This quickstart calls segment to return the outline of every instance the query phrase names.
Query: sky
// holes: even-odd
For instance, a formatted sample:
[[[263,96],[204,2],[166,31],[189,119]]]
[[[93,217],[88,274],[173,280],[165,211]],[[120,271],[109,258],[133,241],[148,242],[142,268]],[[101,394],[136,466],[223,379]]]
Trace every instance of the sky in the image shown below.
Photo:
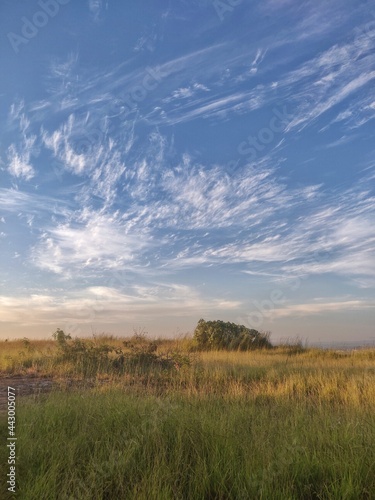
[[[59,327],[75,336],[108,333],[125,336],[142,329],[152,336],[176,336],[192,333],[199,319],[229,321],[271,333],[271,341],[298,337],[306,342],[375,341],[375,131],[375,2],[354,0],[241,0],[146,0],[139,2],[108,0],[2,0],[0,6],[0,338],[48,338]]]

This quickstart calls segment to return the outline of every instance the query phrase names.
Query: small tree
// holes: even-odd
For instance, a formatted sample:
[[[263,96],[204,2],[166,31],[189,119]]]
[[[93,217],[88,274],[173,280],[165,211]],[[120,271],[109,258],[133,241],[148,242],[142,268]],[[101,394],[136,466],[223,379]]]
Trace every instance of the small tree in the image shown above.
[[[243,325],[238,325],[230,322],[216,321],[207,321],[200,319],[194,332],[194,338],[199,348],[204,350],[211,349],[240,350],[242,351],[263,348],[271,348],[272,345],[269,339],[270,333],[260,332],[254,329],[249,329]]]
[[[71,338],[70,334],[65,334],[65,333],[62,329],[58,328],[57,329],[52,335],[53,337],[57,342],[58,346],[61,351],[66,352],[68,347],[67,340],[71,340]]]

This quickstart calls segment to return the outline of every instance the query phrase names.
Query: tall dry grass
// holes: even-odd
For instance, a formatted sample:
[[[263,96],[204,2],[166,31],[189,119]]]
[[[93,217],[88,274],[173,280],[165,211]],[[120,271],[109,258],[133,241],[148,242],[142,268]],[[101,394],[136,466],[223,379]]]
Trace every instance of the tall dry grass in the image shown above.
[[[57,390],[48,395],[32,396],[18,401],[17,412],[19,493],[22,499],[147,499],[374,499],[375,486],[375,349],[345,352],[314,349],[295,350],[292,345],[265,351],[237,352],[193,352],[189,341],[165,341],[158,339],[155,353],[159,356],[182,354],[189,357],[190,363],[163,369],[154,364],[133,363],[122,370],[106,372],[98,363],[88,373],[93,383],[89,389]],[[82,379],[85,375],[70,359],[61,359],[54,344],[13,345],[7,348],[12,361],[1,353],[1,369],[16,373],[29,370],[60,379]],[[123,339],[105,339],[96,339],[97,345],[112,343],[122,347]],[[6,427],[3,423],[0,428],[1,439],[5,439]],[[6,463],[4,446],[0,456],[0,463]]]

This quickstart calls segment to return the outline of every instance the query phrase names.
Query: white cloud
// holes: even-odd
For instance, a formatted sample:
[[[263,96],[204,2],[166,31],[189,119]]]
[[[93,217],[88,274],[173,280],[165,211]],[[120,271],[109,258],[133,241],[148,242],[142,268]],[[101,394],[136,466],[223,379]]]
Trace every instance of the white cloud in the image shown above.
[[[58,214],[64,216],[69,212],[68,207],[72,205],[71,201],[42,195],[26,193],[26,192],[14,189],[0,188],[0,208],[8,213],[19,214],[25,213],[30,217],[35,214],[44,215]]]
[[[141,251],[150,245],[150,237],[144,233],[140,234],[135,232],[129,233],[127,227],[118,220],[115,215],[109,216],[84,211],[79,220],[74,223],[68,223],[46,230],[40,242],[34,247],[32,261],[39,267],[70,278],[76,270],[92,269],[99,271],[122,269],[130,266],[134,269],[139,261],[139,255]]]
[[[230,95],[220,96],[203,97],[182,105],[180,103],[172,108],[165,108],[167,116],[166,122],[170,125],[186,122],[201,117],[206,118],[221,117],[225,117],[227,112],[245,113],[260,108],[264,103],[263,95],[259,88],[254,90],[242,92],[236,92]],[[190,89],[179,89],[178,93],[172,97],[175,98],[188,97],[194,95]],[[169,98],[164,101],[168,102],[173,100]],[[152,115],[149,115],[149,118],[152,123]]]
[[[81,289],[56,296],[35,293],[28,296],[0,296],[0,323],[16,323],[20,326],[47,325],[59,324],[63,328],[69,325],[72,329],[78,326],[96,324],[104,321],[107,325],[122,324],[127,322],[150,321],[160,318],[181,317],[192,315],[209,314],[223,309],[236,310],[241,304],[240,302],[217,298],[203,297],[193,288],[185,285],[167,283],[149,287],[141,287],[130,289],[126,294],[112,288],[104,286]]]
[[[23,104],[18,107],[16,106],[11,106],[10,115],[12,120],[19,122],[19,128],[21,136],[21,140],[18,145],[12,143],[8,148],[7,154],[8,164],[8,172],[13,176],[19,179],[23,179],[27,181],[31,179],[35,176],[35,171],[31,163],[31,155],[37,152],[36,144],[37,136],[29,133],[30,121],[23,112],[22,114]]]
[[[375,71],[371,71],[360,75],[352,80],[342,87],[327,99],[319,103],[312,109],[306,112],[306,114],[297,116],[288,124],[287,130],[290,130],[307,122],[311,122],[334,106],[341,102],[351,94],[355,92],[367,84],[375,78]]]
[[[333,0],[329,2],[322,0],[306,0],[302,3],[297,0],[266,0],[258,5],[258,9],[267,15],[280,17],[284,16],[288,23],[288,29],[286,34],[273,35],[273,42],[276,37],[278,46],[287,45],[291,45],[309,39],[322,39],[328,34],[343,27],[350,16],[353,16],[354,8],[343,10],[341,0]]]
[[[8,171],[13,177],[24,179],[28,181],[34,177],[35,173],[33,168],[30,163],[30,155],[28,152],[19,154],[17,151],[15,146],[11,145],[8,150]]]
[[[329,110],[351,97],[351,100],[347,110],[341,111],[333,122],[352,119],[359,120],[359,116],[370,111],[369,107],[374,98],[374,94],[370,91],[366,94],[360,94],[359,90],[368,85],[375,79],[375,73],[373,69],[375,65],[374,48],[374,40],[364,35],[359,36],[352,32],[350,41],[332,46],[320,54],[305,62],[296,69],[283,76],[278,83],[278,89],[283,88],[287,91],[293,87],[293,100],[296,106],[293,119],[288,126],[288,130],[296,129],[300,130]]]
[[[263,222],[253,228],[240,217],[231,215],[230,224],[235,220],[241,220],[240,227],[247,226],[246,236],[233,239],[220,244],[202,240],[200,247],[188,247],[184,252],[177,255],[169,265],[176,268],[214,264],[245,264],[252,266],[247,272],[265,273],[288,276],[305,276],[330,273],[350,279],[353,283],[365,279],[367,283],[375,278],[375,230],[372,222],[375,216],[375,200],[367,195],[361,183],[339,195],[333,191],[330,197],[323,198],[319,191],[313,190],[313,196],[309,198],[309,190],[298,193],[299,201],[304,204],[305,213],[290,221],[286,208],[289,202],[284,198],[280,206],[268,207],[272,210],[257,213],[257,205],[248,204],[246,212],[256,216],[255,222]],[[200,199],[198,188],[192,188],[191,193],[195,192],[198,204]],[[222,218],[223,227],[226,221],[225,214],[231,211],[228,206]],[[290,198],[297,204],[296,194]]]
[[[20,119],[21,114],[24,110],[25,104],[23,100],[11,104],[9,112],[9,118],[12,122]]]
[[[107,206],[111,204],[115,198],[119,180],[126,171],[124,159],[134,145],[134,123],[130,124],[127,128],[123,127],[122,134],[118,137],[110,137],[107,124],[98,125],[88,112],[85,116],[78,118],[73,114],[69,116],[68,120],[58,129],[51,133],[44,131],[42,135],[44,144],[47,148],[51,150],[54,156],[63,166],[65,170],[79,176],[84,177],[89,180],[82,192],[83,199],[95,195],[103,199]]]
[[[294,304],[286,305],[282,307],[273,309],[271,315],[275,318],[298,317],[302,317],[314,315],[319,315],[328,313],[369,310],[373,310],[375,305],[375,301],[359,300],[345,300],[334,302],[330,302],[328,299],[323,302],[317,302],[298,304]]]
[[[193,85],[186,87],[181,87],[176,90],[173,91],[170,97],[164,98],[163,101],[167,103],[175,100],[184,99],[194,96],[199,92],[203,91],[204,92],[209,92],[210,90],[208,87],[201,83],[194,83]]]

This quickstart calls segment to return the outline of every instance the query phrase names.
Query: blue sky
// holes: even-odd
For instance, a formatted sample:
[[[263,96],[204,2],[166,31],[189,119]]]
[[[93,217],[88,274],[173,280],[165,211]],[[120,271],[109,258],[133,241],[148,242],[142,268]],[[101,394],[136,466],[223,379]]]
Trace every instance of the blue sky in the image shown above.
[[[47,337],[58,327],[77,335],[105,332],[130,334],[134,328],[144,328],[152,335],[174,335],[192,331],[200,317],[235,322],[272,333],[272,339],[298,336],[311,342],[374,339],[375,309],[374,139],[375,97],[375,1],[229,0],[166,0],[137,2],[52,0],[24,1],[3,0],[0,7],[0,245],[0,337]]]

